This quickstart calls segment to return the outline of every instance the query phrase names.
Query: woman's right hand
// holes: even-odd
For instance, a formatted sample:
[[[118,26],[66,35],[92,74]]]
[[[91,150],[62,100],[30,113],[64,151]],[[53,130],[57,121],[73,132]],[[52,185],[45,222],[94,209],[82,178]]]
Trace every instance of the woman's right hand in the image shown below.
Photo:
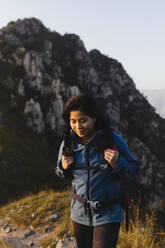
[[[71,156],[67,156],[63,155],[62,158],[62,165],[63,169],[69,169],[71,164],[75,163],[74,162],[74,158]]]

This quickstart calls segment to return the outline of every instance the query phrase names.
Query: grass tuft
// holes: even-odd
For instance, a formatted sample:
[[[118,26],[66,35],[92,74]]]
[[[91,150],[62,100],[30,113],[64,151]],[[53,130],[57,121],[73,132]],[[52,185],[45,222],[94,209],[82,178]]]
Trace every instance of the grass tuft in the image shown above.
[[[119,240],[117,248],[160,248],[160,242],[157,238],[157,233],[155,229],[155,225],[156,221],[155,212],[153,211],[149,214],[148,212],[143,218],[140,213],[141,212],[139,206],[134,205],[131,211],[132,215],[130,219],[130,229],[127,233],[125,230],[125,226],[122,222],[122,226],[120,230]]]
[[[12,247],[5,243],[5,241],[0,240],[0,247],[3,248],[12,248]]]

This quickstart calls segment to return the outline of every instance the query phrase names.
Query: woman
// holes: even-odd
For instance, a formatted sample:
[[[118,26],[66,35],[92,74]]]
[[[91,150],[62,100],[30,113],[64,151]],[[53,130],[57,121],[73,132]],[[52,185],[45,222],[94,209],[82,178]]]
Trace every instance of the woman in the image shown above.
[[[83,95],[71,97],[66,103],[63,116],[65,123],[64,139],[60,148],[56,171],[59,176],[64,177],[72,175],[72,189],[71,216],[78,248],[115,248],[117,242],[120,226],[120,222],[123,221],[123,210],[120,199],[121,198],[120,175],[124,175],[128,177],[134,176],[137,172],[138,166],[138,162],[131,153],[125,141],[117,134],[113,130],[109,125],[101,116],[94,100],[90,96]]]

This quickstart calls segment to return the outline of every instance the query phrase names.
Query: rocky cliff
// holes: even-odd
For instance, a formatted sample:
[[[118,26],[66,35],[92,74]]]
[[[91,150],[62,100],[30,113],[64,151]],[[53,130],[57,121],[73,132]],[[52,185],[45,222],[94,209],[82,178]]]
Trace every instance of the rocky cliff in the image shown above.
[[[161,118],[157,114],[154,109],[137,89],[133,81],[119,62],[102,54],[96,49],[89,52],[85,48],[82,40],[76,34],[69,34],[61,35],[55,31],[51,32],[38,19],[32,18],[9,23],[8,25],[0,30],[0,83],[1,95],[8,91],[8,104],[13,113],[16,113],[25,119],[27,125],[35,133],[37,137],[45,137],[49,141],[53,137],[55,148],[61,136],[64,124],[62,118],[63,107],[68,97],[82,93],[88,93],[94,96],[108,115],[113,124],[115,129],[125,138],[134,154],[141,161],[141,166],[138,181],[144,192],[147,192],[148,200],[152,202],[160,199],[164,190],[165,167],[165,155],[164,151],[165,143],[165,120]]]

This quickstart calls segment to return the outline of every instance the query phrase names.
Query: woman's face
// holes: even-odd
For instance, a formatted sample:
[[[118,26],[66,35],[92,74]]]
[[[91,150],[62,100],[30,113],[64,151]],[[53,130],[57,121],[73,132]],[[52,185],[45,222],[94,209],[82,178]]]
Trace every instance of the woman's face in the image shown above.
[[[81,111],[80,110],[70,111],[70,125],[73,131],[81,138],[89,138],[94,135],[95,129],[95,123],[96,119],[89,116],[85,114]]]

